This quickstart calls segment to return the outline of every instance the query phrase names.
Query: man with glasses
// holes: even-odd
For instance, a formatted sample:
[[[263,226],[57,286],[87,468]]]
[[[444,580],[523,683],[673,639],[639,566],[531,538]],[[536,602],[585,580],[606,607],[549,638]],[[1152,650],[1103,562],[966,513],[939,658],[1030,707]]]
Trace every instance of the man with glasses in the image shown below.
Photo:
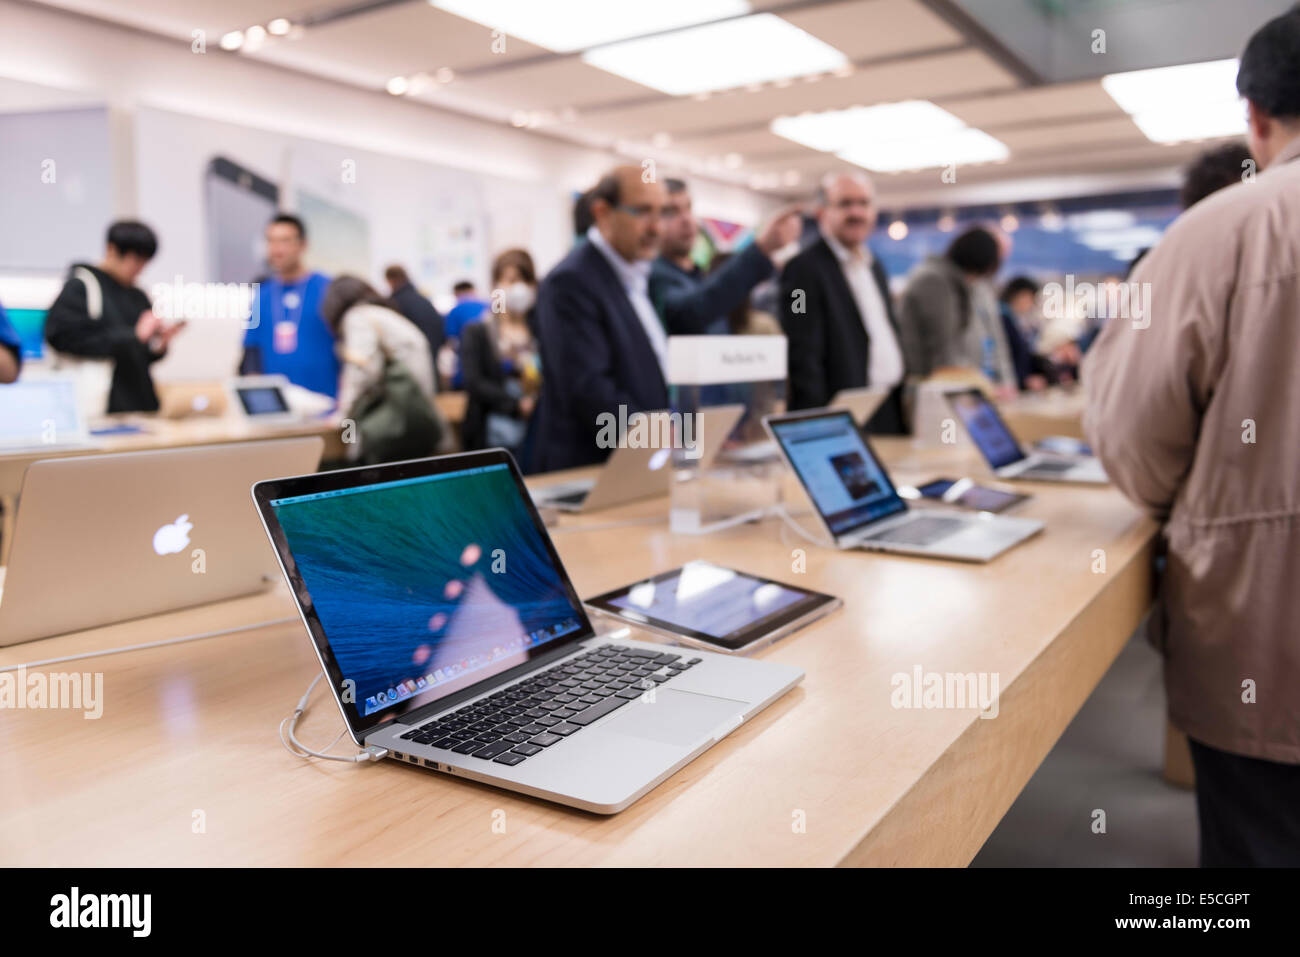
[[[578,244],[543,280],[536,303],[542,359],[543,385],[537,414],[535,469],[545,471],[601,463],[611,450],[597,447],[598,415],[625,407],[628,413],[666,408],[667,331],[655,310],[647,290],[651,264],[659,252],[666,197],[664,186],[640,166],[624,165],[604,175],[589,195],[594,224],[587,230],[587,242]]]
[[[781,318],[789,343],[789,388],[791,409],[821,407],[841,390],[871,386],[892,390],[868,424],[869,432],[898,433],[904,431],[901,394],[905,368],[886,272],[865,246],[877,220],[873,185],[866,175],[858,172],[828,173],[818,189],[818,216],[821,238],[787,263],[781,278]]]
[[[672,328],[719,334],[727,333],[726,315],[744,302],[752,288],[772,274],[775,268],[772,258],[778,251],[798,239],[801,223],[798,207],[782,209],[757,231],[755,239],[720,267],[707,275],[693,260],[692,253],[698,234],[698,225],[693,213],[691,196],[686,183],[679,179],[666,179],[667,203],[664,209],[660,255],[654,262],[650,277],[650,297],[666,325]]]

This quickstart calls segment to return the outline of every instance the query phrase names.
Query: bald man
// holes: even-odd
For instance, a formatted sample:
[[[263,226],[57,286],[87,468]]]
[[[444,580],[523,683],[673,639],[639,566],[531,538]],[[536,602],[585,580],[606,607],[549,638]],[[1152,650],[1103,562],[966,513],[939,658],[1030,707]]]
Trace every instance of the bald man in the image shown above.
[[[648,295],[648,281],[652,262],[659,253],[663,215],[667,199],[664,187],[639,166],[619,166],[604,176],[588,196],[593,222],[582,242],[548,274],[539,289],[536,309],[542,358],[543,382],[530,465],[538,472],[600,463],[610,452],[597,446],[598,415],[625,407],[628,414],[668,407],[665,373],[668,332],[697,331],[664,327]]]
[[[860,172],[837,172],[822,178],[817,197],[817,213],[821,237],[787,264],[781,276],[781,319],[789,344],[789,389],[791,409],[821,407],[840,390],[870,386],[889,390],[889,396],[867,425],[869,431],[887,434],[903,433],[902,384],[906,372],[886,272],[865,245],[877,222],[874,187],[869,178]]]

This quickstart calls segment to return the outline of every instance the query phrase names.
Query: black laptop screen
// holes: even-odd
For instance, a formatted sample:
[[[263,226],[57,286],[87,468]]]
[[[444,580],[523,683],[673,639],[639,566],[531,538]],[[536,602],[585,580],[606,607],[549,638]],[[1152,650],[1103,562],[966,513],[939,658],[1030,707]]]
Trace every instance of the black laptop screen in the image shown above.
[[[351,681],[357,712],[366,717],[432,692],[450,693],[526,661],[534,648],[589,627],[524,500],[508,464],[490,465],[269,500],[344,682]]]
[[[997,469],[1018,461],[1026,456],[992,404],[978,390],[949,394],[948,398],[968,433],[991,468]]]
[[[898,495],[883,467],[868,447],[848,411],[770,421],[771,429],[832,534],[837,537],[876,520],[906,510],[906,505]]]

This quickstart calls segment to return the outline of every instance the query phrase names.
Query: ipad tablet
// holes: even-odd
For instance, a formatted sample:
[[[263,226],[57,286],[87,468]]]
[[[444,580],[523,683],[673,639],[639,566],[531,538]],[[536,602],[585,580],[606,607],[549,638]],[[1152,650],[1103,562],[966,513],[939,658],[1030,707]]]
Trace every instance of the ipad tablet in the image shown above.
[[[788,584],[758,577],[703,561],[696,561],[646,580],[589,599],[584,603],[595,611],[687,644],[725,653],[747,653],[769,643],[825,615],[843,604],[838,598]]]

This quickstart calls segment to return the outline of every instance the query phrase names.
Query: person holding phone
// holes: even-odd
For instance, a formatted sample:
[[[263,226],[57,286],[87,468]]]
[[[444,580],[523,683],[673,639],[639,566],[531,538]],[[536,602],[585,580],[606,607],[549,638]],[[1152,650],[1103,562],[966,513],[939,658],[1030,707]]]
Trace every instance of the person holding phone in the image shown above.
[[[159,404],[150,373],[150,366],[165,355],[172,339],[185,325],[184,321],[169,323],[154,314],[148,295],[134,284],[159,247],[154,231],[142,222],[125,220],[112,223],[107,233],[105,255],[99,264],[74,263],[64,286],[46,315],[45,338],[60,360],[110,360],[113,365],[106,412],[157,411]]]

